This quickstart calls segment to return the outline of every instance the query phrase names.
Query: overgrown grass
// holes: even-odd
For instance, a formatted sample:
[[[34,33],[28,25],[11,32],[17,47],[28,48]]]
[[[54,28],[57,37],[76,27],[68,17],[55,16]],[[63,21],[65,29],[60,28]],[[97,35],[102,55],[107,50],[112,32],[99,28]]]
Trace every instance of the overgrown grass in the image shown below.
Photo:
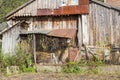
[[[80,68],[78,63],[76,62],[70,62],[65,66],[63,67],[62,72],[69,73],[84,73],[84,70],[81,68]]]
[[[0,53],[0,71],[3,73],[7,73],[7,68],[11,66],[18,66],[19,68],[19,72],[35,72],[35,70],[34,65],[32,61],[32,57],[31,54],[26,54],[22,51],[18,49],[14,55],[10,55],[10,54],[5,55],[2,53]]]
[[[62,72],[67,73],[75,73],[86,74],[90,73],[91,74],[99,74],[100,72],[99,66],[105,65],[104,62],[100,61],[87,61],[89,62],[85,61],[82,61],[78,62],[71,62],[67,63],[67,65],[62,68]]]

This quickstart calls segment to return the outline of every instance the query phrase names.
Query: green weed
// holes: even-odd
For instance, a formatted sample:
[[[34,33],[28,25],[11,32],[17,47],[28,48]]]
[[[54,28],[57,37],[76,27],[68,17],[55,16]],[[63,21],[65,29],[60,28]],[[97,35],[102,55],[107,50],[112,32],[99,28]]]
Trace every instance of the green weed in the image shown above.
[[[70,62],[65,66],[63,67],[62,71],[66,73],[84,73],[84,70],[81,68],[79,66],[77,62]]]

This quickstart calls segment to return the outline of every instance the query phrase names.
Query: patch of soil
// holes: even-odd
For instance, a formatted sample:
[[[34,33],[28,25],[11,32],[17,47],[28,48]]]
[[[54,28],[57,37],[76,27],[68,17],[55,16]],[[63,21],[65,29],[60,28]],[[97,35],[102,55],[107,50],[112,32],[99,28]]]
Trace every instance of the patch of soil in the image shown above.
[[[92,74],[90,75],[86,75],[76,74],[72,74],[58,73],[52,73],[48,72],[50,73],[24,73],[16,75],[14,75],[6,77],[4,76],[0,76],[0,80],[120,80],[120,75],[110,74],[112,75],[108,74],[110,75],[101,75],[103,74],[99,75]]]

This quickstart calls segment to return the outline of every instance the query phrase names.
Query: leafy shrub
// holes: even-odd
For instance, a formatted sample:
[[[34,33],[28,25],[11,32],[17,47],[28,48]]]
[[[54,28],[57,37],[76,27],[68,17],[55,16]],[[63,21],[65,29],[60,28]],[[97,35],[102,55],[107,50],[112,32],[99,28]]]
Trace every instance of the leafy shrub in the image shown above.
[[[17,59],[18,63],[17,61],[16,65],[19,66],[20,70],[23,72],[35,72],[34,63],[33,65],[31,54],[26,54],[24,53],[20,50],[19,50],[16,55],[17,55]]]
[[[89,62],[85,61],[81,61],[79,62],[71,62],[67,63],[67,65],[62,68],[62,71],[66,73],[79,73],[83,74],[88,73],[98,74],[100,71],[99,66],[103,65],[105,64],[101,61],[87,61]],[[81,66],[81,67],[80,68],[80,66]]]
[[[6,68],[12,66],[18,66],[21,73],[22,72],[35,72],[35,70],[34,65],[32,61],[31,54],[26,54],[20,50],[17,50],[15,55],[11,55],[7,54],[7,56],[6,56],[1,53],[0,54],[0,67],[2,72],[6,72]]]
[[[0,72],[3,71],[4,66],[3,63],[5,62],[3,56],[3,55],[0,51]]]
[[[66,73],[83,73],[84,71],[84,70],[80,68],[77,62],[70,62],[64,67],[63,67],[62,71]]]
[[[27,66],[23,65],[21,67],[22,72],[35,72],[35,70],[33,66],[25,67]]]
[[[102,61],[100,60],[94,61],[90,61],[82,60],[78,63],[79,65],[84,67],[85,66],[91,66],[95,67],[104,65],[106,64]]]
[[[100,60],[96,60],[98,61],[87,61],[89,62],[85,61],[87,62],[83,61],[80,61],[79,63],[80,67],[82,65],[84,67],[88,67],[85,72],[88,73],[98,74],[100,71],[99,66],[105,65],[104,64],[104,62]]]

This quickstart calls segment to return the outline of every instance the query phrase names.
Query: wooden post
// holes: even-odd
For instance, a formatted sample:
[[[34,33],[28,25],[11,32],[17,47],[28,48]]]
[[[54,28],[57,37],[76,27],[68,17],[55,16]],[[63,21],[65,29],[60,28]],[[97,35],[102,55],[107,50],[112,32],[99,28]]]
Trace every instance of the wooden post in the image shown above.
[[[36,37],[34,33],[33,36],[33,49],[34,61],[36,65]]]
[[[83,44],[84,49],[85,47],[85,53],[86,59],[88,62],[89,59],[88,52],[87,48],[85,44]]]
[[[82,21],[82,34],[83,38],[82,36],[83,40],[83,44],[88,45],[89,43],[89,20],[88,15],[81,15]]]
[[[81,54],[81,49],[83,41],[82,30],[82,22],[80,14],[78,17],[78,31],[77,36],[79,49],[79,58],[81,58],[80,52]]]

